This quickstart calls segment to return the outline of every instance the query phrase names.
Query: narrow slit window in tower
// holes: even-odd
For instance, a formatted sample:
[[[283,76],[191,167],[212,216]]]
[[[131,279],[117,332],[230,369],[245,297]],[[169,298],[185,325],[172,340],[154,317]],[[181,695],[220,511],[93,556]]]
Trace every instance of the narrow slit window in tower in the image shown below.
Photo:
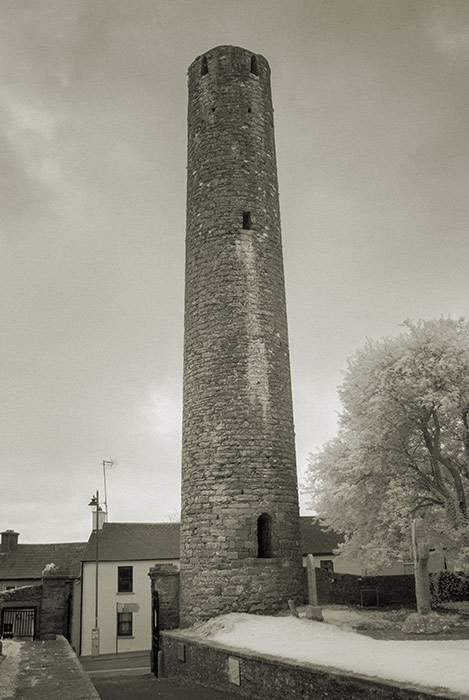
[[[258,76],[258,65],[257,56],[252,54],[251,58],[250,73],[254,75]]]
[[[243,212],[243,229],[248,230],[252,229],[251,228],[251,213],[249,212]]]
[[[202,57],[201,66],[201,74],[202,76],[207,74],[208,72],[208,65],[206,56],[204,56]]]
[[[259,517],[257,523],[258,554],[257,555],[258,558],[272,558],[272,527],[271,516],[266,513],[262,513]]]

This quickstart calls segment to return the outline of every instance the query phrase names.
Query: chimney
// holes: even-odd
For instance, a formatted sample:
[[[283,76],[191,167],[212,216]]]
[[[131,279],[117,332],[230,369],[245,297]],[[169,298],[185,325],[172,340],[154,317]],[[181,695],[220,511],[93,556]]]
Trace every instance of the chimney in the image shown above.
[[[100,530],[102,529],[104,522],[107,522],[107,513],[99,506],[98,526]],[[93,511],[92,512],[92,529],[96,531],[96,510],[95,510]]]
[[[7,530],[0,533],[1,535],[0,552],[9,552],[17,546],[18,542],[19,533],[18,533],[13,530]]]

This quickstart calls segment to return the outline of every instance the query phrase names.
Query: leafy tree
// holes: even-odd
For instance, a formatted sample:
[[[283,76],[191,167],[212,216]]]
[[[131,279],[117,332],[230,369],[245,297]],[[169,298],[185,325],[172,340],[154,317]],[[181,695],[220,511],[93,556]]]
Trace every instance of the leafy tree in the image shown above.
[[[397,557],[409,558],[411,521],[418,517],[430,545],[444,547],[458,556],[460,565],[469,558],[469,324],[463,320],[441,319],[416,323],[404,322],[405,332],[397,337],[369,343],[349,360],[343,384],[339,391],[343,406],[337,436],[311,457],[304,488],[311,494],[313,507],[326,524],[347,536],[342,549],[344,555],[358,557],[372,570],[389,563]]]

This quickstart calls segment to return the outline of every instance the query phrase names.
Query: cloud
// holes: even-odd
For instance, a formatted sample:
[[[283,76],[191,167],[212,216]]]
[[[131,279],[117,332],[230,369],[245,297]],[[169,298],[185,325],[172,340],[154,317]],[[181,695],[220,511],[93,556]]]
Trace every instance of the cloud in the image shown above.
[[[147,430],[158,437],[172,441],[180,435],[181,427],[181,402],[174,394],[174,388],[166,387],[159,387],[151,391],[151,395],[146,405],[143,410]]]
[[[461,12],[459,18],[452,14],[445,16],[443,14],[443,6],[441,6],[439,14],[433,15],[429,28],[429,32],[434,44],[439,52],[449,58],[456,59],[462,57],[469,52],[469,17],[466,4],[466,11]]]
[[[22,169],[26,177],[33,181],[37,181],[39,185],[54,188],[61,179],[62,171],[57,145],[56,137],[58,118],[48,110],[12,94],[6,87],[0,87],[0,104],[3,114],[3,119],[0,125],[2,136],[9,145],[11,154],[15,156],[17,163],[17,168]]]

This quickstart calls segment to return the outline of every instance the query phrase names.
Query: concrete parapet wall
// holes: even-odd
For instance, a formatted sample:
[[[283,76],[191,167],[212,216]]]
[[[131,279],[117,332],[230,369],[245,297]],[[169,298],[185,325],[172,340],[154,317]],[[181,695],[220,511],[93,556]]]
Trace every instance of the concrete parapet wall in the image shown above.
[[[14,697],[31,700],[100,700],[100,697],[72,649],[64,637],[60,636],[55,640],[27,642],[10,641],[5,646],[6,657],[0,666],[0,697],[8,697],[2,694],[1,690],[11,688],[14,692]],[[14,669],[9,661],[8,651],[11,651],[11,660],[15,662]],[[8,678],[2,678],[2,673],[8,674]],[[14,679],[11,675],[14,670]]]
[[[179,678],[235,693],[242,697],[257,698],[261,700],[294,700],[345,700],[430,700],[462,700],[464,696],[453,693],[441,693],[406,686],[402,687],[388,681],[379,681],[333,669],[304,664],[225,646],[215,642],[198,642],[178,631],[161,633],[161,646],[164,656],[164,676]]]

